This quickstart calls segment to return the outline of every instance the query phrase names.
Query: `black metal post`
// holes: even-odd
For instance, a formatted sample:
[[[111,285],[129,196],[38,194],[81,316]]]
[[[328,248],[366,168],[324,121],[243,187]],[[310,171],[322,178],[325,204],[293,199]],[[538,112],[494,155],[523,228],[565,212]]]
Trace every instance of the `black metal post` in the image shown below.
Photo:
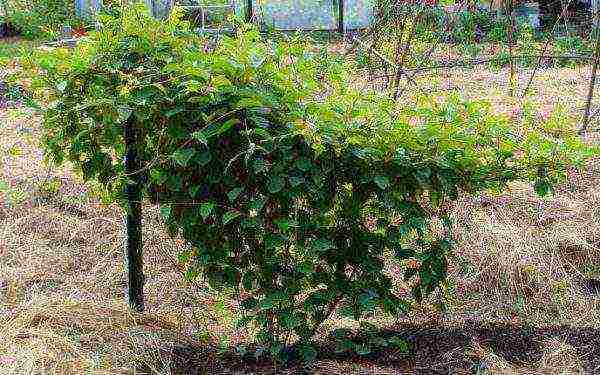
[[[345,34],[345,20],[344,15],[345,7],[344,0],[338,0],[338,11],[339,15],[338,20],[338,30],[343,37]]]
[[[138,159],[137,144],[137,131],[134,117],[131,115],[125,124],[124,131],[125,144],[126,148],[125,166],[126,172],[132,183],[127,184],[125,191],[128,205],[127,210],[126,224],[127,228],[127,243],[126,247],[127,253],[128,290],[127,291],[128,302],[131,308],[139,312],[144,311],[144,304],[143,287],[144,283],[142,241],[142,225],[141,220],[142,216],[141,197],[142,199],[140,180],[140,164]]]
[[[247,0],[246,3],[246,22],[250,23],[251,21],[252,23],[253,13],[253,0]]]

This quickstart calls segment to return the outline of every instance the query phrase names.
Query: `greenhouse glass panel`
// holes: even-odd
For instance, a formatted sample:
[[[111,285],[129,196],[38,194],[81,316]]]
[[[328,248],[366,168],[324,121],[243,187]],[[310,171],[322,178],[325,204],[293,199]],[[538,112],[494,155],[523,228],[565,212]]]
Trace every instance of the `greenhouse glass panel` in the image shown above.
[[[345,29],[349,30],[365,28],[369,27],[373,22],[375,10],[375,0],[345,0],[344,19]]]
[[[332,30],[337,28],[338,17],[337,16],[338,8],[337,1],[333,0],[263,0],[254,2],[254,12],[261,24],[280,30]]]
[[[75,8],[77,16],[86,19],[92,18],[96,12],[102,8],[102,0],[75,0]]]

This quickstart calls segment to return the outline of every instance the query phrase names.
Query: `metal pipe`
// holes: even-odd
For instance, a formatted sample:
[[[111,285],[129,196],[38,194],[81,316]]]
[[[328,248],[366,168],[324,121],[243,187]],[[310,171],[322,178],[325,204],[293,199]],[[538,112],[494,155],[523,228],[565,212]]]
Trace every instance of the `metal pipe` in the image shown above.
[[[143,288],[144,284],[143,261],[142,236],[142,212],[141,201],[142,195],[140,179],[140,164],[138,159],[137,140],[138,136],[134,117],[132,114],[125,124],[124,129],[124,135],[126,151],[125,162],[125,166],[126,174],[132,179],[127,184],[125,188],[125,193],[127,201],[126,225],[127,229],[127,239],[126,250],[128,281],[128,286],[127,295],[129,306],[140,313],[144,310],[144,303]]]

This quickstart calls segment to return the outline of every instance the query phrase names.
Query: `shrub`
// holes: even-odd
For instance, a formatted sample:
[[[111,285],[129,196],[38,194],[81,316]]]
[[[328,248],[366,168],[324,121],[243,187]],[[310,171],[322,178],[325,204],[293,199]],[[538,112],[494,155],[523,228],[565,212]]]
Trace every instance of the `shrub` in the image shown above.
[[[70,0],[7,0],[5,21],[9,23],[18,30],[23,37],[31,39],[46,38],[51,38],[56,36],[60,31],[63,26],[73,26],[80,25],[80,21],[76,19],[74,11],[74,1]]]
[[[176,10],[168,22],[153,21],[139,6],[126,11],[121,19],[102,18],[102,29],[72,51],[60,50],[38,56],[37,85],[50,100],[44,118],[44,142],[49,158],[56,162],[71,161],[86,179],[99,180],[115,200],[122,201],[123,186],[133,177],[141,179],[147,199],[160,205],[169,231],[188,240],[191,249],[179,256],[188,265],[187,278],[204,277],[214,288],[233,287],[241,301],[240,323],[258,326],[257,340],[269,344],[273,354],[285,353],[284,348],[295,343],[306,361],[317,354],[309,344],[323,321],[336,313],[358,319],[374,314],[401,314],[444,283],[453,244],[447,206],[463,194],[489,189],[500,191],[513,179],[532,180],[540,194],[547,194],[569,166],[580,164],[598,150],[587,149],[564,123],[554,118],[538,129],[535,118],[527,118],[519,127],[490,113],[489,106],[481,102],[465,102],[453,97],[441,102],[425,97],[413,107],[398,109],[386,95],[358,92],[351,88],[352,67],[330,62],[326,55],[299,40],[262,40],[257,31],[242,25],[235,38],[223,37],[213,49],[188,31]],[[126,121],[136,128],[143,167],[136,176],[126,176],[121,162],[124,152],[122,133]],[[403,278],[412,282],[414,299],[397,295],[387,266],[394,262],[402,266],[411,261]]]

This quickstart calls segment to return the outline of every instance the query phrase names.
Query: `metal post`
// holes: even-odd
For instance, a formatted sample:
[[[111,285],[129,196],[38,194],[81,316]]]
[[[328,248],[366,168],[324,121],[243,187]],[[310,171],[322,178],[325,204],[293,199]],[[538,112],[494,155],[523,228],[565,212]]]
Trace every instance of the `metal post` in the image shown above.
[[[128,302],[131,308],[139,312],[144,311],[143,285],[144,285],[141,219],[142,215],[141,199],[142,197],[139,173],[140,167],[137,150],[137,131],[134,117],[131,115],[125,124],[124,133],[126,151],[125,164],[126,174],[132,181],[128,183],[125,189],[127,204],[127,215],[126,219],[127,233],[127,243],[126,248],[128,280],[128,291],[127,289]]]
[[[250,23],[251,21],[252,23],[253,15],[253,0],[247,0],[246,3],[246,15],[245,13],[246,18],[246,22]]]
[[[339,15],[338,20],[338,30],[343,37],[345,34],[345,20],[344,15],[345,7],[344,0],[338,0],[338,11]]]

